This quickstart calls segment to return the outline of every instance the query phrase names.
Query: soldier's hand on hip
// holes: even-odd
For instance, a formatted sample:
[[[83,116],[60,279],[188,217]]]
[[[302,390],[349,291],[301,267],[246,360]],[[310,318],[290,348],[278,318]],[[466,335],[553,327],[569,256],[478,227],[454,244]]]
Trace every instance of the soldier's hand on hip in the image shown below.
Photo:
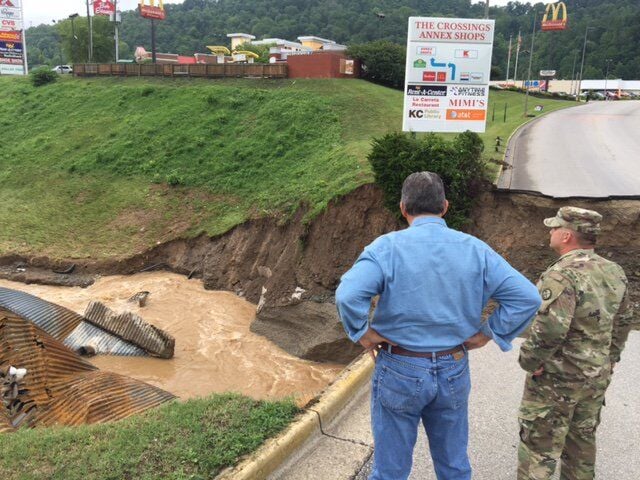
[[[544,368],[542,367],[539,368],[533,372],[532,373],[533,376],[536,377],[540,376],[544,372]]]

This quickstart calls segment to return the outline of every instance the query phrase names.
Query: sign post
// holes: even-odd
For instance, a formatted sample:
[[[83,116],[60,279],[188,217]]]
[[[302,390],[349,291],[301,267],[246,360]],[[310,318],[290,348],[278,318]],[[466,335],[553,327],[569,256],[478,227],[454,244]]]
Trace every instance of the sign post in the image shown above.
[[[145,18],[149,18],[151,22],[151,32],[152,62],[156,64],[156,33],[155,20],[164,20],[166,17],[165,11],[163,7],[163,0],[159,0],[158,6],[155,5],[155,0],[149,0],[151,4],[147,5],[143,2],[146,0],[140,0],[139,9],[141,16]]]
[[[417,17],[409,17],[403,120],[403,131],[424,132],[462,132],[467,130],[478,132],[485,132],[494,28],[494,20]]]

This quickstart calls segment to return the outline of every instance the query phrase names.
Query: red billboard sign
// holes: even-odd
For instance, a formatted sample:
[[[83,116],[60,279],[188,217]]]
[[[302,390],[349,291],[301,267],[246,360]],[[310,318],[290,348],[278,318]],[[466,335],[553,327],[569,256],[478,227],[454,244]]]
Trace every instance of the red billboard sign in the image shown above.
[[[111,0],[94,0],[93,5],[95,15],[109,15],[115,12],[115,6]]]
[[[164,20],[166,17],[165,10],[160,6],[154,6],[139,4],[139,8],[141,16],[145,18],[160,20]]]
[[[0,31],[0,41],[19,42],[23,41],[22,40],[21,36],[21,32],[17,31]]]

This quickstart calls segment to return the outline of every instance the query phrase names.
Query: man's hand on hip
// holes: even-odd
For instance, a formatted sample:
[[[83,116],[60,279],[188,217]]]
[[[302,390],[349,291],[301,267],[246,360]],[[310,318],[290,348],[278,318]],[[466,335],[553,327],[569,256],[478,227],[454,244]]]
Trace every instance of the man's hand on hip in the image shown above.
[[[464,342],[464,346],[469,350],[480,348],[484,347],[484,346],[492,339],[481,332],[479,332],[474,335],[470,337]]]
[[[375,351],[378,345],[382,343],[388,343],[392,345],[396,345],[395,343],[390,341],[371,328],[368,328],[364,335],[360,338],[359,343],[364,347],[366,351],[370,352],[371,356],[375,359]]]

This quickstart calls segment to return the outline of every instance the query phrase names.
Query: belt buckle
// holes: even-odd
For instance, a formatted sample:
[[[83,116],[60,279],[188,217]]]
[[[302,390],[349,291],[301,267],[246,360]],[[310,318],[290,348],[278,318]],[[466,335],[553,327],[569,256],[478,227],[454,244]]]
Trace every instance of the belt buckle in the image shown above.
[[[458,361],[465,357],[463,356],[465,355],[463,349],[452,354],[454,360],[457,361]]]

